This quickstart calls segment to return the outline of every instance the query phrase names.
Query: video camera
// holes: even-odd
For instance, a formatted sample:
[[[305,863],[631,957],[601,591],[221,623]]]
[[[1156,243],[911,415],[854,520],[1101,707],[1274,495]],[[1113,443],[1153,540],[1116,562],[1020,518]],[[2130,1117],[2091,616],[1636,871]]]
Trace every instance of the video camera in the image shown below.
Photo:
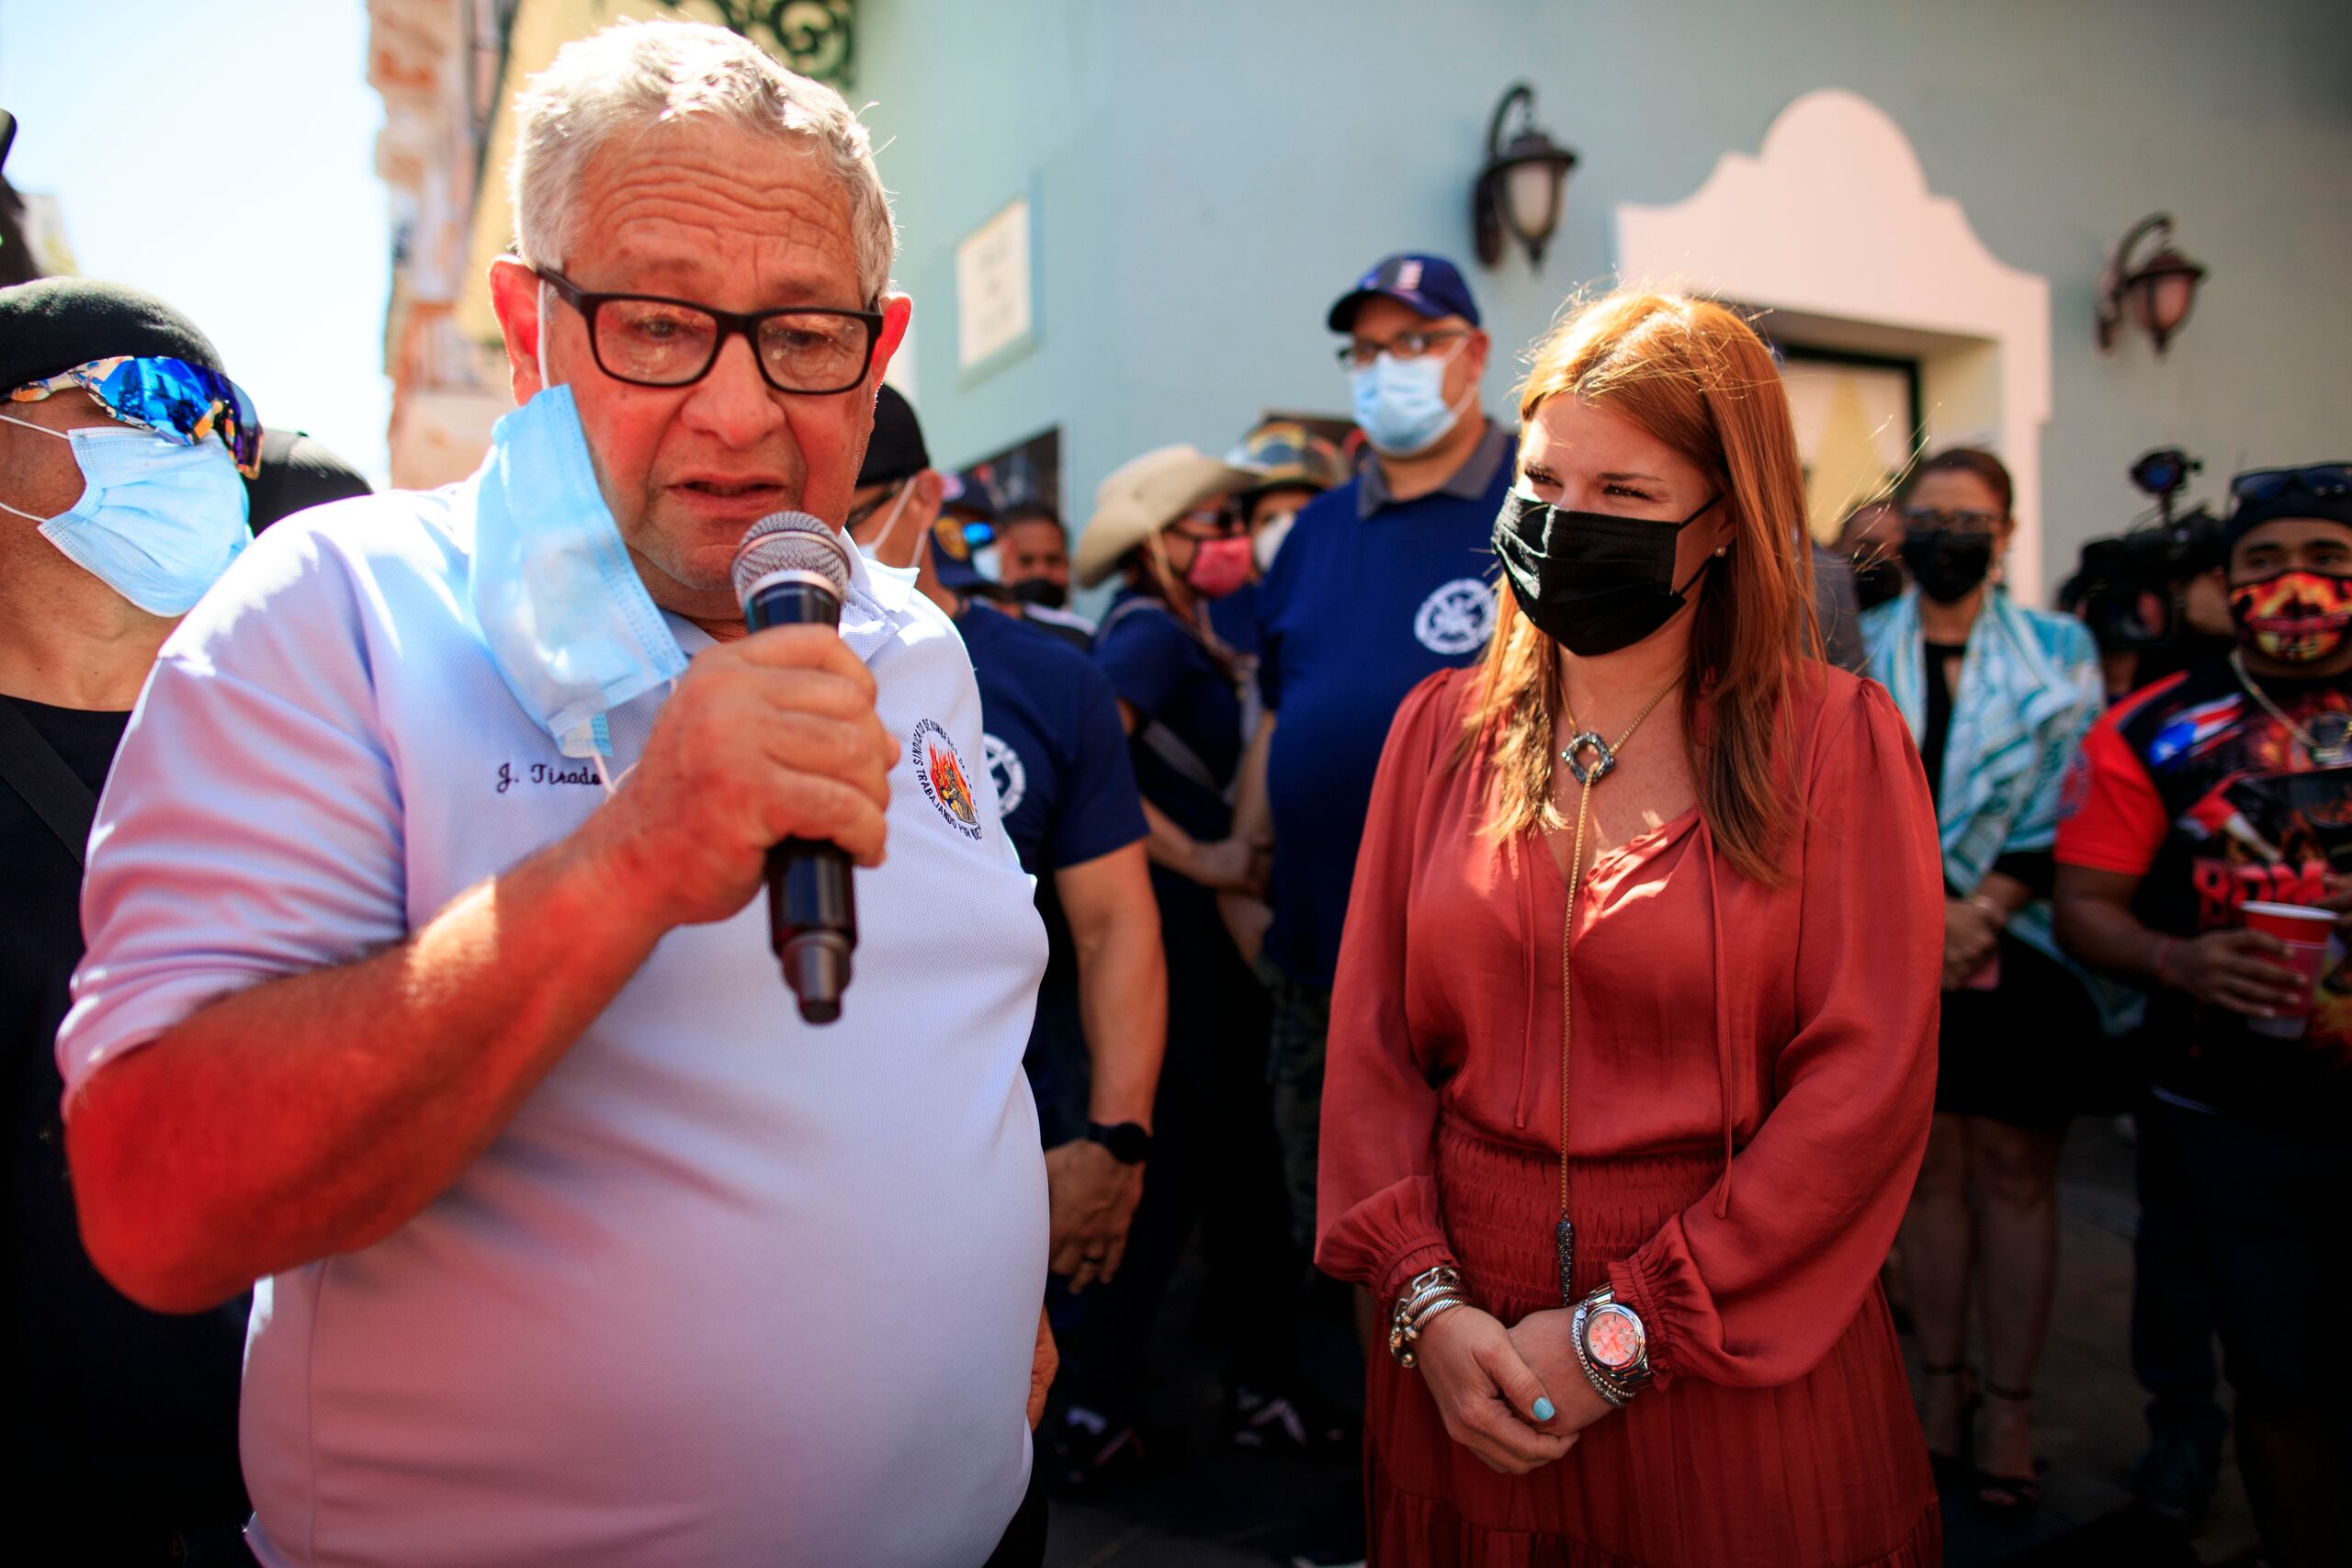
[[[2137,651],[2165,645],[2179,634],[2178,588],[2191,579],[2226,563],[2226,539],[2222,521],[2200,503],[2176,516],[2175,499],[2202,464],[2178,448],[2162,448],[2144,454],[2128,470],[2133,486],[2157,501],[2158,518],[2119,534],[2092,539],[2083,546],[2078,570],[2063,595],[2068,606],[2087,625],[2102,652]]]

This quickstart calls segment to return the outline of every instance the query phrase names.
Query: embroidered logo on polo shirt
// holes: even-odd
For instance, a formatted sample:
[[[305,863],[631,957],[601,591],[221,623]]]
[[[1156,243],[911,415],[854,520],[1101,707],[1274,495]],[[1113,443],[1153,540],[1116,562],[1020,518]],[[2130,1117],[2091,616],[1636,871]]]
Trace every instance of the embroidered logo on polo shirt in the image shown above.
[[[997,787],[1001,816],[1010,818],[1019,807],[1025,795],[1025,768],[1017,750],[1001,738],[983,732],[984,761]]]
[[[918,782],[927,798],[956,830],[977,841],[982,835],[973,794],[958,752],[942,726],[925,718],[916,725],[910,743],[910,757]]]
[[[1452,657],[1474,651],[1487,641],[1494,623],[1496,608],[1493,588],[1482,580],[1464,577],[1441,585],[1424,601],[1416,615],[1413,630],[1418,640],[1436,654]]]

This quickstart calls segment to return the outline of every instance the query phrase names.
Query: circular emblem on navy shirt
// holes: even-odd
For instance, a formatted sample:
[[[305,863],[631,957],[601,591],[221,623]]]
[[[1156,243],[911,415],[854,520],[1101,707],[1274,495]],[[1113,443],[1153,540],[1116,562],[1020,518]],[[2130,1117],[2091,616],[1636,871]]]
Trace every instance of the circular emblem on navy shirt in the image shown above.
[[[1493,588],[1482,580],[1464,577],[1441,585],[1424,601],[1416,615],[1413,630],[1418,640],[1432,651],[1447,658],[1475,651],[1487,641],[1494,623],[1496,606]]]
[[[1018,809],[1025,795],[1026,778],[1024,766],[1019,754],[1010,744],[994,735],[983,732],[984,761],[990,773],[999,795],[1001,815],[1009,818]]]
[[[976,802],[960,756],[943,727],[929,718],[919,721],[911,736],[910,753],[917,782],[927,798],[955,829],[976,840],[981,837]]]

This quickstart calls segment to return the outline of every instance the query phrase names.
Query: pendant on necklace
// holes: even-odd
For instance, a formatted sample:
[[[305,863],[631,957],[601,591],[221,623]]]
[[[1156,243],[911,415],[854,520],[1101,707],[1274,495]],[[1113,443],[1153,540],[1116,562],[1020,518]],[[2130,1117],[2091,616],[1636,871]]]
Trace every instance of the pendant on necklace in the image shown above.
[[[2335,713],[2321,716],[2313,720],[2309,729],[2310,748],[2313,761],[2323,767],[2341,766],[2352,760],[2352,715]],[[2319,737],[2322,724],[2329,724],[2335,731],[2333,740],[2323,743]]]
[[[1574,1306],[1577,1301],[1572,1280],[1575,1244],[1573,1223],[1564,1214],[1557,1224],[1555,1234],[1559,1284],[1564,1306]]]
[[[1587,731],[1573,737],[1559,753],[1561,761],[1566,763],[1580,786],[1588,786],[1609,774],[1617,764],[1614,751],[1599,733]],[[1589,750],[1594,754],[1594,760],[1588,765],[1582,755]]]

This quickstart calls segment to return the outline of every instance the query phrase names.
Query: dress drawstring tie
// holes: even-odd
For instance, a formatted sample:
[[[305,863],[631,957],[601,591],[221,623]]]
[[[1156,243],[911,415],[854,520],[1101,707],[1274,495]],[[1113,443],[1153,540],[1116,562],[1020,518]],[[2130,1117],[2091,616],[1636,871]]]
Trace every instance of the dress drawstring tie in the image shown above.
[[[1715,1004],[1715,1042],[1722,1114],[1724,1168],[1717,1189],[1713,1213],[1719,1220],[1727,1214],[1730,1201],[1735,1145],[1730,990],[1725,973],[1726,952],[1722,921],[1722,897],[1719,886],[1717,844],[1711,829],[1702,817],[1700,825],[1700,848],[1705,859],[1712,942],[1711,965]]]

